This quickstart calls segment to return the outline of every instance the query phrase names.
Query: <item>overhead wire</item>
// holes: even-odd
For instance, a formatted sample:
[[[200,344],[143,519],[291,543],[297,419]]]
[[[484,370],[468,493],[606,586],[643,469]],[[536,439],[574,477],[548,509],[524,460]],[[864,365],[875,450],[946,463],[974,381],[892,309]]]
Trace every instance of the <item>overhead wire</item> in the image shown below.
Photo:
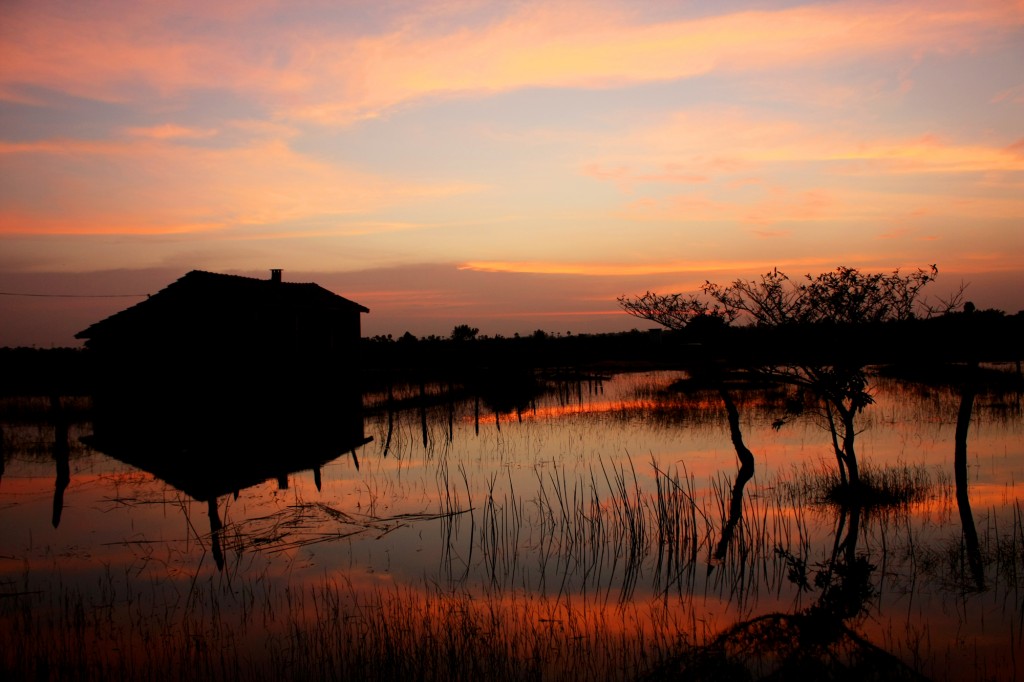
[[[0,292],[0,296],[40,297],[59,298],[136,298],[149,297],[149,294],[62,294],[40,293],[4,292]]]

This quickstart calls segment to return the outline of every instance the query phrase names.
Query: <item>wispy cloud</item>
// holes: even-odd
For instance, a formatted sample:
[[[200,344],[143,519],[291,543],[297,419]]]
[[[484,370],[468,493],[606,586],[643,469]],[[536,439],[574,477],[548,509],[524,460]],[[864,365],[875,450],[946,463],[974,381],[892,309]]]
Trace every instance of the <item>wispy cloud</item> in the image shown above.
[[[218,131],[214,129],[204,129],[189,127],[169,123],[150,127],[135,127],[126,129],[125,133],[129,136],[163,140],[184,139],[191,140],[212,138],[217,135]]]
[[[243,147],[215,148],[184,147],[174,143],[186,134],[172,127],[169,135],[161,133],[105,142],[55,140],[21,143],[0,143],[0,167],[17,163],[20,183],[37,182],[50,188],[45,196],[18,193],[12,189],[0,190],[0,234],[173,234],[271,225],[364,214],[384,205],[418,198],[451,196],[476,190],[470,183],[425,183],[403,182],[345,168],[297,153],[280,140],[260,140]],[[54,172],[47,159],[53,156],[63,157],[60,172]],[[375,222],[363,221],[357,232],[374,232]],[[394,223],[379,223],[380,230],[394,231]]]
[[[1024,168],[1024,156],[1016,139],[974,141],[967,132],[964,140],[927,133],[901,137],[863,125],[832,126],[731,107],[703,107],[679,112],[637,128],[606,148],[599,158],[581,164],[582,175],[615,185],[627,197],[618,214],[622,220],[645,222],[674,222],[679,225],[750,225],[752,234],[764,236],[765,227],[785,223],[876,226],[898,221],[934,218],[1013,219],[1024,214],[1018,179]],[[772,237],[782,237],[778,230],[772,230]],[[958,179],[950,186],[945,177]]]
[[[1018,105],[1024,105],[1024,83],[997,93],[992,99],[992,103],[1008,103]]]
[[[1005,2],[976,3],[967,8],[960,4],[859,2],[733,13],[717,16],[646,24],[628,13],[599,5],[539,4],[514,5],[511,14],[484,26],[466,26],[437,36],[412,27],[337,47],[322,45],[316,49],[325,72],[340,79],[326,97],[289,110],[288,116],[325,123],[345,123],[378,115],[404,102],[437,94],[491,93],[530,87],[609,88],[635,83],[677,80],[718,72],[761,72],[855,57],[862,59],[899,52],[910,55],[931,51],[952,52],[965,50],[1007,34],[1020,19],[1021,9]]]
[[[357,36],[344,33],[343,24],[297,25],[304,13],[286,14],[284,5],[265,4],[248,10],[239,7],[220,17],[204,4],[204,26],[189,20],[188,4],[102,3],[86,7],[26,2],[5,13],[1,53],[0,92],[14,93],[23,84],[103,101],[122,102],[145,95],[172,97],[189,90],[228,88],[248,95],[285,118],[340,125],[375,117],[409,101],[436,95],[497,92],[530,87],[608,88],[631,83],[674,80],[716,72],[759,71],[882,54],[964,51],[1009,34],[1023,14],[1015,3],[993,1],[973,3],[844,3],[755,11],[650,23],[628,9],[592,3],[527,3],[506,5],[506,14],[481,20],[456,15],[437,22],[428,4],[416,14],[382,22],[376,33]]]
[[[593,177],[631,185],[647,182],[672,182],[687,183],[737,173],[755,173],[770,164],[818,163],[829,164],[826,171],[833,174],[880,173],[906,174],[925,173],[969,173],[1024,170],[1024,160],[1012,140],[997,141],[993,144],[964,143],[927,133],[901,138],[867,128],[855,129],[848,125],[841,129],[737,109],[712,107],[678,112],[665,121],[635,130],[618,145],[618,156],[609,156],[585,166],[585,172]],[[598,172],[607,166],[614,170]]]
[[[650,275],[681,274],[707,274],[719,272],[734,273],[766,270],[787,265],[805,267],[828,265],[827,258],[790,258],[783,262],[763,260],[677,261],[659,261],[633,264],[629,263],[583,263],[548,261],[479,261],[460,264],[459,269],[495,273],[515,273],[569,275],[578,275],[594,277],[632,277]]]

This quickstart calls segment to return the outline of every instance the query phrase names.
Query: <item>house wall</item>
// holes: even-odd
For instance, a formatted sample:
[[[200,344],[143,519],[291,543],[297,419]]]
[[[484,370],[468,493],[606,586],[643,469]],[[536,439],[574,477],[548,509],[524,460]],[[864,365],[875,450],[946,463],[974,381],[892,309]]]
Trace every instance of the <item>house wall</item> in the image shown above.
[[[180,395],[251,393],[318,393],[356,384],[356,362],[361,326],[360,313],[355,309],[328,310],[308,308],[248,309],[237,307],[227,310],[211,308],[190,309],[187,319],[161,318],[161,324],[147,327],[138,326],[117,336],[94,338],[89,345],[98,358],[99,380],[110,391],[130,394],[164,392]]]

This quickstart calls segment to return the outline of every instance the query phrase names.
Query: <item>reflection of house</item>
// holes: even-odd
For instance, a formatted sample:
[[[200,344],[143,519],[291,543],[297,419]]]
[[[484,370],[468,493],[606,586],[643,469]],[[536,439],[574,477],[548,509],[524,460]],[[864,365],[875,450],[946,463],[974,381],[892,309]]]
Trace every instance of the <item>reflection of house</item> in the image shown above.
[[[357,409],[347,409],[358,397],[336,401],[334,411],[328,416],[320,414],[228,414],[218,411],[216,420],[197,418],[187,409],[166,409],[141,421],[137,412],[119,413],[101,407],[95,415],[94,434],[83,439],[90,447],[151,474],[199,501],[208,501],[274,479],[284,483],[290,474],[310,470],[318,476],[321,467],[346,453],[356,457],[356,450],[372,440],[364,435],[362,413]]]
[[[219,569],[225,567],[220,534],[222,524],[218,509],[218,498],[232,493],[237,498],[241,490],[276,478],[279,487],[287,487],[290,476],[310,469],[318,491],[321,487],[321,468],[347,451],[358,468],[356,450],[372,440],[364,435],[363,422],[356,389],[340,390],[315,402],[316,410],[283,409],[282,401],[259,401],[247,396],[218,393],[216,404],[204,395],[197,402],[204,408],[197,410],[194,400],[155,400],[160,409],[147,408],[152,392],[143,400],[109,400],[98,403],[94,416],[94,435],[83,438],[84,443],[120,461],[147,472],[197,500],[207,504],[212,555]],[[60,471],[58,459],[58,491],[62,494]],[[58,496],[54,502],[56,526]]]

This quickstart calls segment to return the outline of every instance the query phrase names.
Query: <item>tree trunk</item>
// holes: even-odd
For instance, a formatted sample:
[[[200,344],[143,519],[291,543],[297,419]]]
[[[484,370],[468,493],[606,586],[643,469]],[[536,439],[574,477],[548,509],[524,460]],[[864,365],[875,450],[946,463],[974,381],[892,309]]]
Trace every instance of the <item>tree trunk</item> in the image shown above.
[[[849,476],[849,485],[855,489],[860,486],[859,471],[854,445],[855,435],[855,408],[850,408],[840,407],[840,414],[842,418],[844,431],[843,438],[843,458],[847,468]]]
[[[837,427],[835,421],[835,414],[830,402],[826,399],[824,401],[830,434],[836,459],[840,477],[840,483],[844,488],[848,486],[848,480],[844,461],[842,448],[839,443]]]

